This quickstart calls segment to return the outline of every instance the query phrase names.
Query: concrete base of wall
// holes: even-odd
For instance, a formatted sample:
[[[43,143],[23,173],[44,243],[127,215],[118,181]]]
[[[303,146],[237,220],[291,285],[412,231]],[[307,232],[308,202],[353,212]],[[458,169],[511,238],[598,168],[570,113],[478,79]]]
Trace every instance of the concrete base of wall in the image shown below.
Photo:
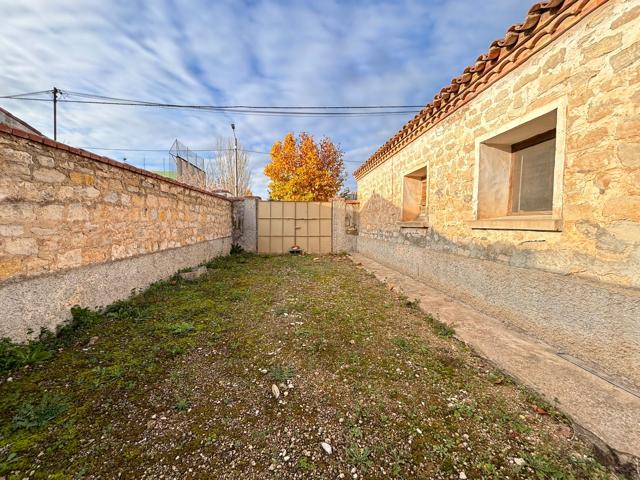
[[[70,308],[75,305],[93,308],[107,305],[115,301],[127,298],[135,289],[143,289],[152,283],[170,276],[178,270],[197,265],[218,256],[229,254],[231,246],[231,237],[226,237],[187,246],[161,251],[106,263],[77,268],[27,279],[10,282],[0,286],[0,338],[8,337],[15,341],[23,341],[38,334],[41,328],[52,330],[70,318]]]
[[[358,239],[358,252],[380,263],[433,286],[487,314],[502,319],[511,325],[539,338],[594,368],[612,376],[615,381],[633,388],[640,388],[640,290],[628,289],[538,270],[519,268],[495,262],[464,257],[452,254],[431,251],[424,247],[369,238],[361,235]]]

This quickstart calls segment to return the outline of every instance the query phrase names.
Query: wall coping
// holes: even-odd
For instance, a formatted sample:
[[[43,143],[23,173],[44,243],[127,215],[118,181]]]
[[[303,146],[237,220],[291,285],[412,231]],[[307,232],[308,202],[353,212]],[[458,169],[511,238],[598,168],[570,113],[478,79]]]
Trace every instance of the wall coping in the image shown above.
[[[32,142],[37,143],[62,151],[66,151],[84,158],[125,170],[150,178],[174,185],[203,194],[231,202],[230,198],[190,185],[186,184],[134,166],[103,156],[53,140],[45,136],[32,134],[25,131],[10,127],[4,124],[0,124],[0,132],[16,137],[28,140]]]

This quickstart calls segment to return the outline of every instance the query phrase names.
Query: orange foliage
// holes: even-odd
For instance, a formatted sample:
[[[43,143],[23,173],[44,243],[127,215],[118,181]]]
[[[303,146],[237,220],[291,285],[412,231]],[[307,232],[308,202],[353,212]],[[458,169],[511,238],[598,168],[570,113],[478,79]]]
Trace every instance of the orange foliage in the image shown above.
[[[271,180],[269,184],[270,199],[275,200],[318,201],[326,201],[336,196],[344,181],[344,175],[343,152],[328,138],[324,136],[317,145],[312,135],[302,132],[297,140],[292,133],[288,133],[282,141],[276,141],[271,148],[271,163],[265,167],[264,172]]]

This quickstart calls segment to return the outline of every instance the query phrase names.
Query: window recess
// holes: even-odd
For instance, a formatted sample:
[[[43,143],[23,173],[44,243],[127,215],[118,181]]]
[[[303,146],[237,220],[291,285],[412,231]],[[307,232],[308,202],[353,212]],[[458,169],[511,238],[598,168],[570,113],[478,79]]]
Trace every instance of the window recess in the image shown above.
[[[558,154],[557,131],[557,109],[549,112],[481,142],[478,149],[477,189],[476,202],[476,220],[471,222],[471,228],[557,231],[561,229],[560,219],[553,217],[554,208],[555,188],[562,173],[557,161]]]
[[[428,195],[427,182],[427,168],[424,167],[408,174],[403,177],[403,200],[401,220],[402,226],[426,226],[428,217],[427,210]]]

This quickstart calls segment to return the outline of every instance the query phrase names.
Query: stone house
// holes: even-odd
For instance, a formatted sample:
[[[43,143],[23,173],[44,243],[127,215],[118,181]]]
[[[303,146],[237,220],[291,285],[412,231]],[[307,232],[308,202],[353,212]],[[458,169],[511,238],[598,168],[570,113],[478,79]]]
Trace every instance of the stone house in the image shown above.
[[[468,67],[354,172],[358,185],[359,221],[356,249],[364,255],[424,281],[554,346],[561,355],[627,385],[640,386],[640,3],[635,0],[552,0],[533,5],[523,23],[511,26],[503,39],[492,43],[489,50]]]

